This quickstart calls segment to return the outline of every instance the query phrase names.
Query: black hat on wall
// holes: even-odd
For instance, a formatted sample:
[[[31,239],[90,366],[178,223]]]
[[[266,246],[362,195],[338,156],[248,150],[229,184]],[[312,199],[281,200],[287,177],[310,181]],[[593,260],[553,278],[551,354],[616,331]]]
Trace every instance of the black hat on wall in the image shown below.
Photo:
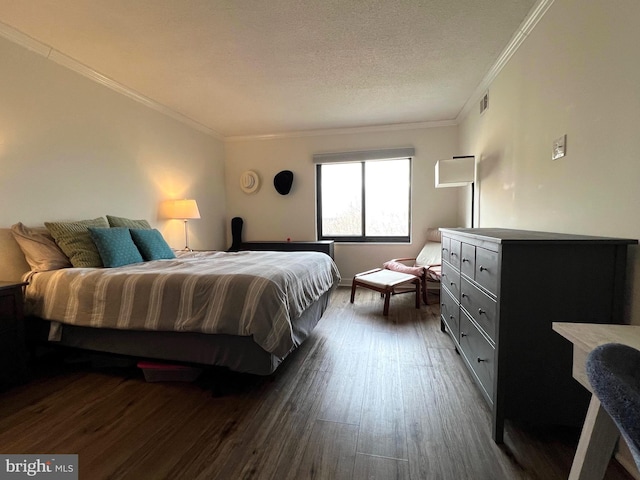
[[[290,191],[292,186],[294,175],[292,171],[288,170],[284,170],[275,175],[274,180],[274,184],[276,191],[282,195],[287,195]]]

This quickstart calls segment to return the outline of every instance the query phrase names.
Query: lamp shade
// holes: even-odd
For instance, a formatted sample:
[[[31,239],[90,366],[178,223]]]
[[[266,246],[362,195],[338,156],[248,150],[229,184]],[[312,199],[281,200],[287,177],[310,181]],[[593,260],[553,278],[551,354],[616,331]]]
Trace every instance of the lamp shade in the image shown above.
[[[180,200],[167,200],[162,202],[160,208],[160,216],[169,219],[199,219],[200,215],[196,201],[193,199],[184,199]]]
[[[466,156],[464,157],[455,157],[451,159],[440,160],[436,163],[435,170],[435,188],[452,187],[457,187],[469,185],[475,181],[475,156]]]

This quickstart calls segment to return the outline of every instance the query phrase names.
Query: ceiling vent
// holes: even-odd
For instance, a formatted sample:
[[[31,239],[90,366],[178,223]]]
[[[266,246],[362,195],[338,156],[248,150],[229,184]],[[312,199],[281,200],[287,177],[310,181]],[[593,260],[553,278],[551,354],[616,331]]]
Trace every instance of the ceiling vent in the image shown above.
[[[488,108],[488,92],[486,92],[483,96],[480,101],[480,115],[482,115]]]

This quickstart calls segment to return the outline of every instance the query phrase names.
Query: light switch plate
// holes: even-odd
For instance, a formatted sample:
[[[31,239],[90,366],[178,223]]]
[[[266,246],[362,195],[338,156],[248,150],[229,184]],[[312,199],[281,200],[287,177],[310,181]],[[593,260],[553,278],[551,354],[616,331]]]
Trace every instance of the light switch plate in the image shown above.
[[[565,156],[566,148],[566,134],[556,139],[553,143],[552,156],[552,160],[555,160]]]

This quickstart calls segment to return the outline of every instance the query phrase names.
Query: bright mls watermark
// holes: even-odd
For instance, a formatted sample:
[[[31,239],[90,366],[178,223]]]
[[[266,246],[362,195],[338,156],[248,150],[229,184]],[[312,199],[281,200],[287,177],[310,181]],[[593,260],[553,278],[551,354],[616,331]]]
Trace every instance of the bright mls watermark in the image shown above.
[[[36,479],[59,480],[78,480],[78,455],[72,454],[52,455],[47,454],[39,455],[30,454],[28,455],[14,455],[0,454],[0,480]]]

